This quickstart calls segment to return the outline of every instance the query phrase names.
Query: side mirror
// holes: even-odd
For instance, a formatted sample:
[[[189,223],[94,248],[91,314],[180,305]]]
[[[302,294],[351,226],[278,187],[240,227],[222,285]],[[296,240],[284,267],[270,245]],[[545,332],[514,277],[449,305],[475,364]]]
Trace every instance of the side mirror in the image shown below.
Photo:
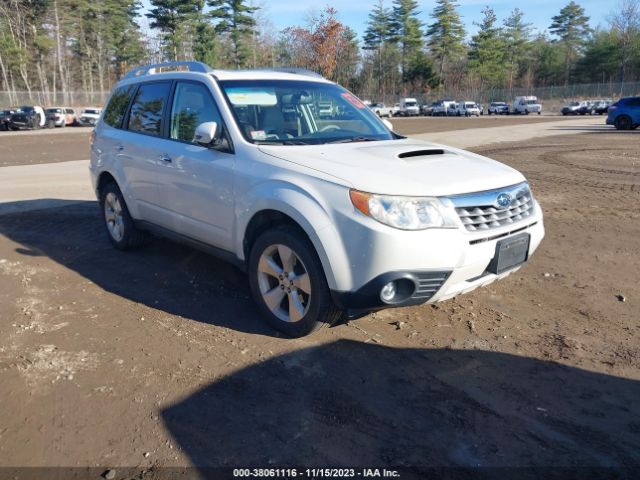
[[[212,142],[213,144],[217,138],[218,130],[218,126],[216,122],[206,122],[199,125],[196,129],[194,136],[194,142],[207,147],[211,146]]]
[[[382,121],[387,128],[391,131],[393,131],[393,125],[390,121],[386,119],[382,119]]]

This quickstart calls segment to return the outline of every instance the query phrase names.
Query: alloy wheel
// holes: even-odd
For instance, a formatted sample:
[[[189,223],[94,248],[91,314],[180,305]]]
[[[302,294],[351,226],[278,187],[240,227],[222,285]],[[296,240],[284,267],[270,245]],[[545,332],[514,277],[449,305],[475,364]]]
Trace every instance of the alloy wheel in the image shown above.
[[[296,322],[302,319],[308,311],[312,292],[308,271],[298,255],[291,248],[281,244],[276,244],[266,248],[260,257],[258,265],[258,284],[264,303],[275,316],[285,322]]]

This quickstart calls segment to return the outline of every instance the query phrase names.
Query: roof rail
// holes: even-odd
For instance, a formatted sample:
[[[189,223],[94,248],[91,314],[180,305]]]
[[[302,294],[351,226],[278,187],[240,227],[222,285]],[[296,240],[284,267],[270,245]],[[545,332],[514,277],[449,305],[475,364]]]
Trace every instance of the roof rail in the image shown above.
[[[123,78],[131,78],[146,75],[150,75],[163,72],[161,71],[177,71],[186,70],[191,72],[208,73],[213,71],[209,66],[203,63],[195,61],[175,61],[173,62],[169,62],[147,65],[142,66],[131,69]]]
[[[277,67],[273,68],[256,69],[259,70],[277,72],[295,74],[313,77],[325,78],[321,74],[317,73],[317,72],[302,68],[294,67]]]

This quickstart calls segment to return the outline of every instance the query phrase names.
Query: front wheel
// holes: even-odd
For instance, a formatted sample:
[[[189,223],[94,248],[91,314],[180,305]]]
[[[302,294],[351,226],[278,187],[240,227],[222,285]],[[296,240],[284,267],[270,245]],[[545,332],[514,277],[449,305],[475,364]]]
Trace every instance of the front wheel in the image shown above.
[[[321,263],[313,246],[301,230],[292,226],[284,225],[267,231],[258,237],[251,248],[248,272],[252,294],[266,321],[274,328],[292,337],[301,337],[309,334],[324,325],[333,324],[339,317],[341,312],[333,303]]]

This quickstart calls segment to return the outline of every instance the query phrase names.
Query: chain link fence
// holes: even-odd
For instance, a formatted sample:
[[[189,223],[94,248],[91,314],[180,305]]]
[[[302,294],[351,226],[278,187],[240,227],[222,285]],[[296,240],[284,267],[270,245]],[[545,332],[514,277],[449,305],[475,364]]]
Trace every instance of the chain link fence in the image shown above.
[[[99,107],[103,105],[110,92],[97,92],[79,91],[65,92],[23,91],[0,91],[0,108],[17,107],[23,105],[37,105],[45,108],[54,106],[75,107]]]

